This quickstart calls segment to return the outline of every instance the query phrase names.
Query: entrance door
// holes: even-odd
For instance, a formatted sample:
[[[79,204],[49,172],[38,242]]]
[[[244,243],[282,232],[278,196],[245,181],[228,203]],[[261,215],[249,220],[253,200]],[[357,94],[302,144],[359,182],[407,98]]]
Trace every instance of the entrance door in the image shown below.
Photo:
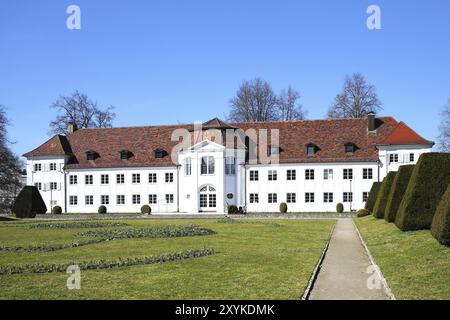
[[[205,186],[200,189],[200,193],[199,197],[200,201],[200,211],[204,212],[205,211],[216,211],[216,189],[212,186],[208,185],[210,186]]]

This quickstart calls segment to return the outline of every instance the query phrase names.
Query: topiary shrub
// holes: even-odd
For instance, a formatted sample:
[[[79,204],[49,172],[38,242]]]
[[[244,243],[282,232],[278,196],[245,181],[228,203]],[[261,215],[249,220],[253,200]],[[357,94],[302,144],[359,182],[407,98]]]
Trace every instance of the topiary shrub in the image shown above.
[[[342,203],[338,203],[336,206],[336,210],[338,213],[342,213],[344,211],[344,207]]]
[[[450,246],[450,184],[449,184],[446,192],[443,196],[437,208],[432,222],[431,229],[431,233],[442,245]]]
[[[384,219],[388,222],[394,222],[399,207],[402,200],[408,184],[415,165],[401,165],[393,181],[388,197],[384,214]]]
[[[238,209],[238,213],[241,214],[245,214],[244,210],[242,206],[239,206]]]
[[[150,214],[151,212],[151,207],[148,205],[143,205],[141,208],[141,213],[144,214]]]
[[[370,212],[366,209],[360,209],[359,211],[358,209],[357,216],[358,217],[364,217],[370,215]]]
[[[430,228],[437,207],[450,182],[450,153],[426,153],[421,155],[414,169],[398,211],[395,221],[396,226],[403,231],[426,229]]]
[[[239,210],[237,206],[233,205],[228,205],[228,214],[238,214],[239,212]]]
[[[13,208],[13,212],[17,218],[34,218],[38,214],[43,214],[47,212],[47,208],[42,198],[38,189],[34,186],[25,186],[21,191],[17,197],[14,203]]]
[[[384,218],[384,214],[389,194],[391,188],[397,172],[389,172],[385,178],[384,178],[378,194],[378,196],[374,206],[373,211],[372,213],[375,218],[380,219]]]
[[[55,206],[54,208],[53,206],[52,213],[52,214],[57,215],[63,214],[62,213],[62,208],[59,206]]]
[[[382,182],[374,182],[369,193],[369,195],[367,201],[365,205],[365,209],[372,213],[373,211],[374,206],[377,199],[378,195]]]
[[[98,208],[98,213],[101,214],[106,214],[107,212],[107,210],[106,206],[102,205]]]
[[[279,207],[280,213],[286,213],[288,209],[287,204],[283,202],[281,202]]]

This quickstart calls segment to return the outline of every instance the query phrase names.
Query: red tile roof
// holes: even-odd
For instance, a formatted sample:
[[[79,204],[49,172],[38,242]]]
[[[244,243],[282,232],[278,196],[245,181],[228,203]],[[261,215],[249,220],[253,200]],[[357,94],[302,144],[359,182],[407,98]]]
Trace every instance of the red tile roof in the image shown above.
[[[231,123],[227,124],[215,120],[210,124],[214,126],[237,127],[245,131],[249,129],[267,129],[269,138],[271,130],[278,129],[280,140],[280,163],[340,162],[357,161],[378,161],[378,152],[376,145],[386,141],[397,130],[405,131],[393,117],[378,117],[377,122],[377,130],[373,132],[368,132],[367,125],[367,119],[337,119],[242,123]],[[165,125],[157,126],[123,127],[110,128],[80,129],[67,136],[56,136],[51,139],[36,149],[23,156],[29,157],[47,155],[71,155],[66,168],[87,168],[174,166],[170,154],[172,150],[180,141],[171,141],[173,131],[177,129],[186,129],[192,131],[194,125]],[[313,156],[307,156],[306,145],[310,143],[316,144],[318,151]],[[356,149],[353,154],[347,154],[343,145],[349,142],[355,143]],[[98,155],[95,161],[86,160],[86,153],[89,149],[95,151]],[[127,160],[121,160],[120,155],[120,150],[129,150],[133,155]],[[169,154],[162,158],[156,158],[154,151],[159,148],[165,150]],[[409,128],[414,134],[414,141],[419,136]]]
[[[388,136],[379,143],[381,145],[405,145],[416,144],[433,145],[433,142],[425,139],[418,134],[403,122],[401,120]]]

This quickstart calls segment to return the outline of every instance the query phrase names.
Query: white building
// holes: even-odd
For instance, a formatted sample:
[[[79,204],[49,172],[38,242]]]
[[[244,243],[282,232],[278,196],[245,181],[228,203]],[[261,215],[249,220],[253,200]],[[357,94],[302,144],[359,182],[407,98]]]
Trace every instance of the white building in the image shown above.
[[[34,150],[23,155],[27,158],[27,183],[38,187],[49,210],[56,205],[61,206],[64,212],[97,212],[99,205],[105,205],[109,212],[139,212],[142,205],[149,204],[153,213],[169,213],[226,212],[229,204],[242,207],[249,212],[278,212],[280,203],[286,201],[289,212],[311,212],[336,211],[336,203],[343,203],[346,210],[355,210],[363,207],[373,182],[382,180],[389,171],[397,171],[400,164],[415,164],[421,154],[432,150],[433,142],[424,139],[402,122],[398,122],[391,117],[376,117],[372,114],[364,119],[337,119],[227,124],[216,118],[204,123],[200,128],[196,125],[149,126],[89,129],[77,129],[75,124],[69,124],[67,136],[55,136]]]

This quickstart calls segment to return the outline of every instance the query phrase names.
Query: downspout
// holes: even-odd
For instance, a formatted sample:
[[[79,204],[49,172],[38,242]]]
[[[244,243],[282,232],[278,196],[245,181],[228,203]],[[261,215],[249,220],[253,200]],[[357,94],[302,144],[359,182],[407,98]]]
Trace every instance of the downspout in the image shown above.
[[[64,213],[67,213],[67,171],[66,173],[65,168],[63,168],[64,180]]]
[[[180,203],[179,196],[179,175],[180,177],[179,173],[181,165],[177,164],[177,192],[177,213],[179,213],[179,201]]]

